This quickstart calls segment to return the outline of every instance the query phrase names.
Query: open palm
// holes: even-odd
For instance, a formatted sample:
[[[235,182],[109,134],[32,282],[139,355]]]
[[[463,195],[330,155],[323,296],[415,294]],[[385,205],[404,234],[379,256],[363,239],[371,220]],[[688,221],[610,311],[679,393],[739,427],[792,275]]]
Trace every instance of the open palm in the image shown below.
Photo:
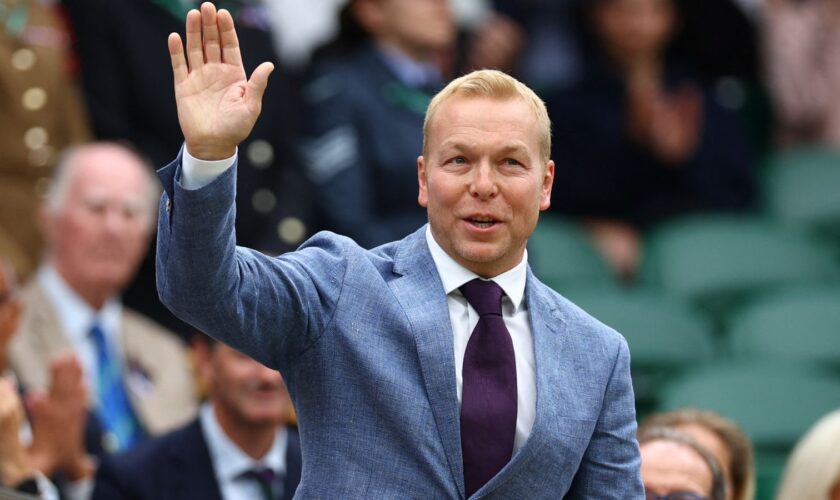
[[[186,21],[186,54],[180,36],[174,33],[169,36],[168,43],[174,75],[176,99],[179,121],[188,149],[193,156],[206,160],[225,159],[233,154],[237,145],[248,136],[260,112],[262,97],[270,74],[273,70],[272,63],[264,63],[255,69],[250,79],[246,77],[240,53],[238,40],[231,15],[227,10],[216,11],[214,4],[204,2],[200,11],[193,10],[188,13]]]

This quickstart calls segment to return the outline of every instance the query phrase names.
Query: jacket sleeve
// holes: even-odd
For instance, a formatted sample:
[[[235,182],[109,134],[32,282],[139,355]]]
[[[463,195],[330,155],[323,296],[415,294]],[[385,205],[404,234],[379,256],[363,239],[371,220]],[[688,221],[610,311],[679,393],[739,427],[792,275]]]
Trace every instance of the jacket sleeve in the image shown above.
[[[344,248],[350,240],[324,234],[317,235],[298,250],[278,257],[269,257],[253,250],[236,246],[235,221],[236,164],[206,186],[195,190],[187,190],[180,185],[181,156],[158,172],[165,189],[161,199],[158,224],[157,285],[161,300],[175,315],[207,334],[245,353],[269,367],[285,371],[294,358],[312,344],[323,331],[334,313],[346,269]]]
[[[644,490],[640,475],[640,460],[638,443],[636,437],[635,403],[630,374],[630,357],[626,341],[622,338],[618,347],[613,369],[605,391],[601,411],[592,437],[570,489],[565,498],[576,499],[644,499]]]

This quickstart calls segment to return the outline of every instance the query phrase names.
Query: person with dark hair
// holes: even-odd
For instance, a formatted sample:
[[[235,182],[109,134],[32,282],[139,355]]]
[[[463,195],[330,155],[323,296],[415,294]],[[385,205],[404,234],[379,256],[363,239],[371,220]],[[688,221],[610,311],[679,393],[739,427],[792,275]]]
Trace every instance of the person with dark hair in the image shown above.
[[[315,187],[324,228],[353,238],[364,247],[371,247],[405,236],[425,221],[425,213],[415,202],[416,178],[412,165],[420,148],[424,113],[433,94],[442,87],[443,79],[438,59],[442,52],[452,47],[457,30],[446,0],[351,0],[342,12],[342,42],[316,60],[304,90],[304,158],[307,172]]]
[[[640,255],[639,231],[679,214],[718,211],[741,211],[750,207],[753,188],[751,146],[736,114],[720,106],[688,68],[668,57],[669,43],[679,26],[677,11],[672,0],[597,0],[590,3],[586,11],[595,48],[582,81],[572,89],[559,95],[549,104],[555,120],[557,145],[554,155],[564,160],[558,163],[555,185],[556,211],[586,219],[604,254],[622,276],[632,275]]]
[[[721,466],[726,485],[726,500],[753,500],[755,493],[755,475],[752,443],[746,433],[733,422],[711,411],[691,408],[687,408],[653,414],[640,423],[639,432],[643,432],[649,427],[670,427],[675,428],[691,436],[715,457]]]
[[[701,446],[689,435],[673,428],[652,426],[640,430],[638,436],[641,458],[641,473],[647,500],[725,500],[725,485],[720,466],[714,456]]]
[[[201,334],[196,334],[192,342],[198,377],[207,392],[208,400],[203,406],[197,419],[183,427],[150,441],[127,453],[106,458],[98,470],[93,500],[152,500],[200,498],[204,500],[232,500],[237,499],[292,500],[301,475],[301,451],[297,431],[285,425],[284,420],[290,412],[291,402],[280,374],[229,347]]]

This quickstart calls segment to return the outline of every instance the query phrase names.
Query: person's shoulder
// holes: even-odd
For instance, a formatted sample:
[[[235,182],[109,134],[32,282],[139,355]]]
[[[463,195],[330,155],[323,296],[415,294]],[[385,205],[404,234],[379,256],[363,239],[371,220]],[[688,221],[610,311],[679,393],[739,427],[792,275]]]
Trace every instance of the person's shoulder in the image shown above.
[[[569,333],[569,338],[579,340],[592,348],[597,345],[601,346],[611,352],[626,342],[623,336],[613,328],[605,324],[587,312],[572,301],[531,275],[528,285],[534,288],[533,293],[535,298],[543,303],[541,307],[549,309],[554,317],[558,318]],[[529,309],[534,308],[530,304]]]
[[[166,474],[171,469],[172,461],[179,452],[188,453],[195,445],[197,440],[203,440],[199,421],[196,419],[183,427],[140,443],[132,449],[122,453],[106,456],[98,468],[96,482],[106,482],[130,489],[140,489],[145,484],[158,484],[161,476]]]
[[[363,98],[378,89],[378,83],[386,77],[382,61],[371,47],[363,46],[345,54],[338,56],[325,57],[313,63],[307,75],[304,91],[305,101],[312,104],[333,102],[337,100]]]
[[[122,314],[122,321],[123,333],[127,343],[126,348],[130,349],[135,344],[144,350],[148,350],[153,348],[164,349],[175,352],[183,352],[186,347],[180,337],[174,332],[166,328],[143,314],[123,305]]]

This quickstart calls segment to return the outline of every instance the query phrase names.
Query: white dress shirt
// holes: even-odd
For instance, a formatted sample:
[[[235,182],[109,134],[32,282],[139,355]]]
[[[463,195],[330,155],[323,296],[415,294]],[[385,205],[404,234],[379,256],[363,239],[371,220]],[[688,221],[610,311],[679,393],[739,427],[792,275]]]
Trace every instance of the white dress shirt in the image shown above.
[[[53,307],[64,334],[69,341],[81,364],[88,388],[97,388],[97,360],[95,343],[89,334],[91,328],[95,323],[99,325],[121,366],[123,366],[120,329],[122,310],[121,302],[115,297],[108,299],[100,311],[95,310],[68,285],[53,266],[46,264],[38,270],[36,278]]]
[[[533,340],[524,293],[527,274],[527,250],[521,262],[517,266],[493,279],[505,292],[502,303],[503,319],[512,339],[516,364],[517,382],[517,414],[514,452],[518,451],[526,441],[533,427],[536,411],[536,376]],[[447,302],[453,334],[457,394],[460,405],[463,383],[462,373],[463,361],[469,337],[478,321],[478,315],[458,289],[462,285],[479,276],[466,269],[449,256],[434,239],[427,225],[426,238],[431,254],[447,295]],[[182,164],[183,172],[181,183],[186,189],[197,189],[208,184],[233,164],[235,156],[224,160],[209,162],[195,159],[184,149]]]
[[[286,452],[288,437],[284,426],[278,426],[278,430],[272,446],[263,458],[258,461],[254,460],[246,454],[226,435],[215,417],[212,404],[206,403],[200,408],[200,420],[202,432],[206,442],[221,495],[224,500],[250,500],[262,498],[262,491],[257,481],[241,474],[253,469],[270,468],[275,474],[278,485],[282,484],[286,469]]]
[[[536,410],[536,376],[533,340],[524,293],[527,274],[527,250],[521,262],[517,266],[491,279],[505,291],[502,301],[502,316],[512,340],[516,365],[517,389],[517,408],[516,431],[514,442],[514,452],[520,449],[530,435],[534,422]],[[453,334],[454,355],[458,401],[462,401],[463,381],[462,371],[464,357],[469,339],[480,317],[458,288],[479,276],[460,265],[441,248],[432,235],[430,227],[426,226],[426,241],[447,295],[447,302]]]

